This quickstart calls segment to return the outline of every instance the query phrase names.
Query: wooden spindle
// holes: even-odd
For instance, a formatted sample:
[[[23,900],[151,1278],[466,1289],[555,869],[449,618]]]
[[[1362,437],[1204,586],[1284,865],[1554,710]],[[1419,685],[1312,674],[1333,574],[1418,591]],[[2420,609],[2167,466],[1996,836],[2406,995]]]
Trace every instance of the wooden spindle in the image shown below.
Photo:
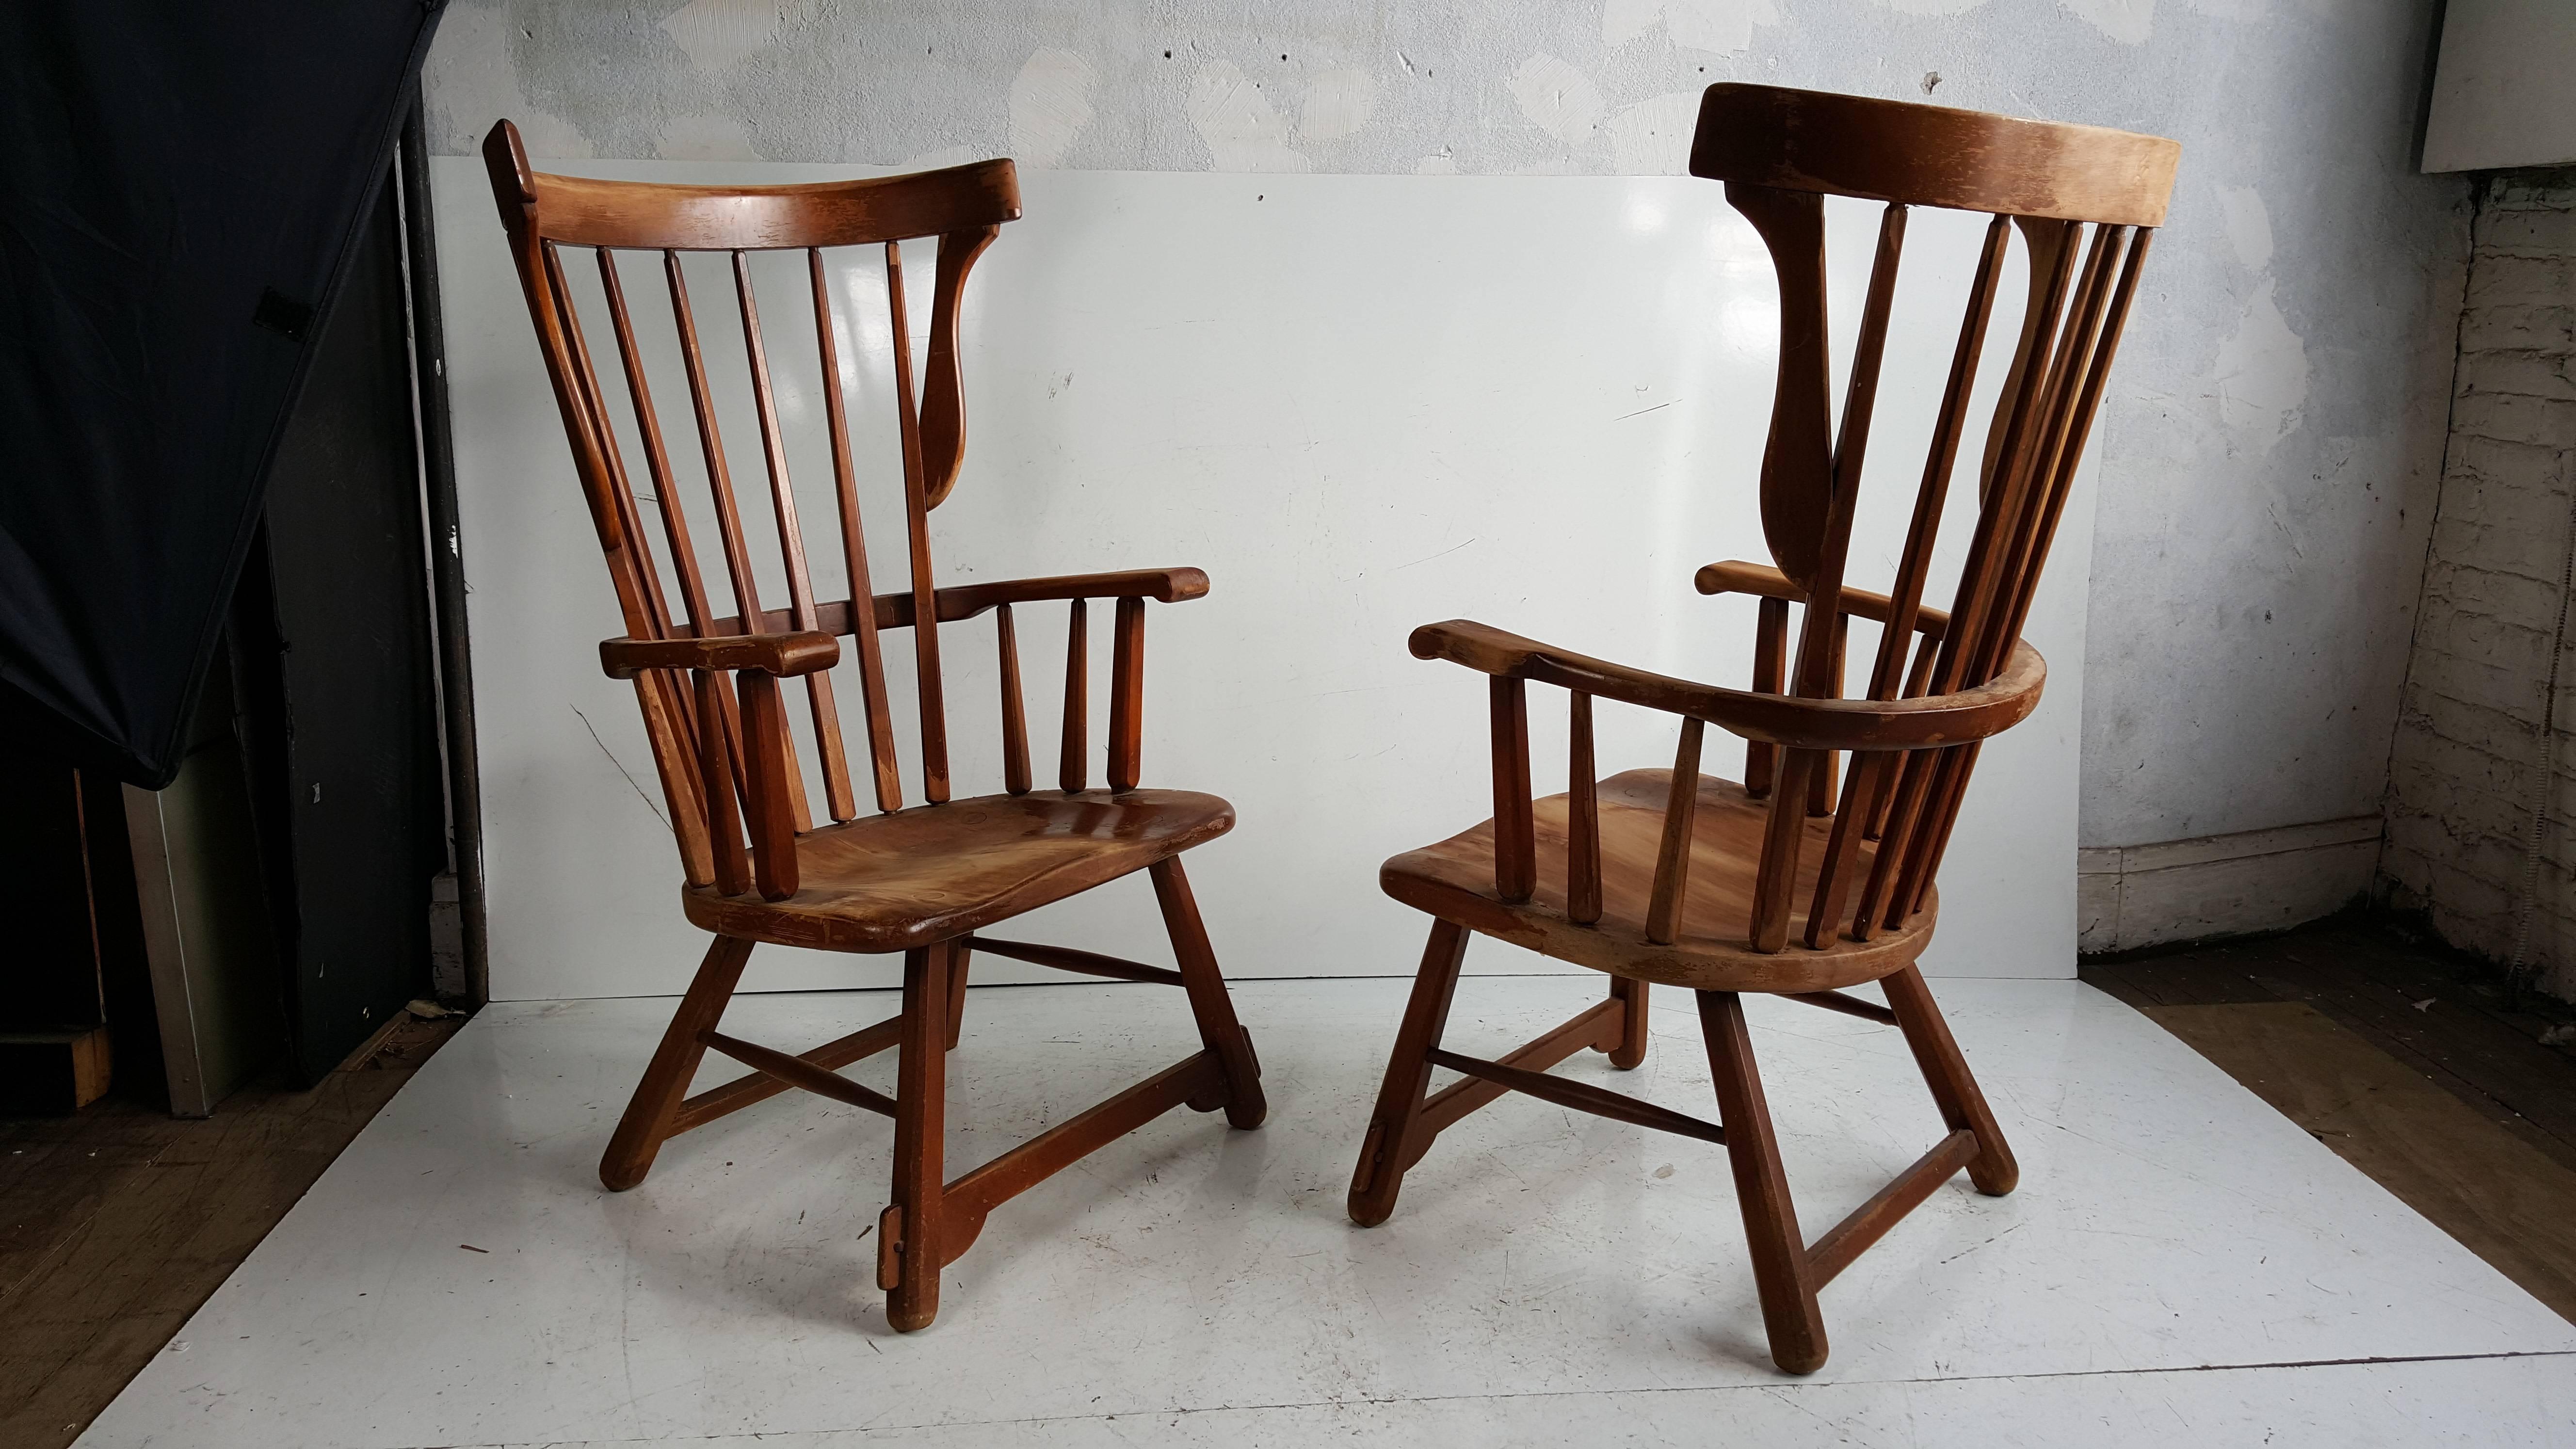
[[[583,426],[597,462],[598,482],[605,490],[591,495],[595,514],[605,509],[601,538],[613,571],[629,577],[620,602],[639,609],[649,637],[668,637],[671,620],[644,534],[619,447],[556,244],[545,243],[542,254],[545,277],[555,301],[571,363],[572,382]]]
[[[715,405],[678,251],[665,251],[663,255],[685,374],[689,387],[729,582],[744,633],[768,633],[737,501],[717,421]],[[774,738],[790,777],[800,779],[793,738],[781,713]],[[790,793],[797,829],[807,828],[806,804],[801,787]],[[733,741],[736,774],[744,774],[749,756],[738,734]],[[740,724],[729,708],[728,728]],[[747,800],[751,789],[746,775],[743,790]]]
[[[1880,844],[1861,890],[1849,928],[1854,941],[1870,941],[1886,921],[1884,904],[1894,890],[1921,807],[1947,750],[1920,749],[1906,752],[1890,789],[1880,829]]]
[[[1592,696],[1579,690],[1570,694],[1567,918],[1578,925],[1596,925],[1602,914],[1602,886]]]
[[[1856,753],[1851,775],[1834,818],[1808,914],[1803,940],[1810,949],[1822,949],[1832,943],[1836,923],[1854,884],[1852,867],[1892,768],[1902,757],[1892,752]]]
[[[2012,437],[1994,459],[1990,482],[1930,689],[1945,691],[1980,684],[1997,674],[2011,651],[2035,540],[2045,526],[2072,408],[2081,392],[2104,312],[2120,228],[2095,227],[2091,248],[2076,247],[2077,229],[2071,225],[2049,234],[2056,257],[2044,295],[2042,327],[2025,337],[2027,395],[2015,403]],[[1925,904],[1979,752],[1974,744],[1938,751],[1917,789],[1902,788],[1861,906],[1881,927],[1897,928]],[[2070,283],[2079,253],[2084,256],[2081,280]]]
[[[1779,694],[1784,689],[1784,663],[1789,601],[1765,597],[1758,601],[1753,669],[1750,687],[1757,692]],[[1779,748],[1766,741],[1747,741],[1745,787],[1748,796],[1755,799],[1767,798],[1773,787]]]
[[[753,871],[758,890],[765,900],[783,900],[795,894],[800,884],[795,842],[797,834],[788,800],[797,787],[787,774],[787,761],[774,750],[754,749],[748,752],[752,788],[746,800],[753,843]],[[746,733],[755,741],[785,735],[786,721],[776,677],[757,671],[742,671],[737,678]]]
[[[743,633],[765,633],[754,573],[743,531],[679,252],[665,251],[664,260],[684,369],[701,446],[703,462],[713,498],[720,545]]]
[[[2030,549],[2069,427],[2073,405],[2105,305],[2112,272],[2111,261],[2122,228],[2096,227],[2068,317],[2052,353],[2041,409],[2029,434],[2029,445],[2017,454],[2014,477],[1997,534],[1998,543],[1984,608],[1966,634],[1960,683],[1972,687],[1991,679],[2009,653],[2010,641],[2004,634],[2031,559]]]
[[[1890,590],[1891,606],[1870,678],[1868,698],[1892,699],[1911,643],[1946,498],[2009,243],[2010,219],[1997,215],[1988,228],[1946,383],[1896,578]],[[1918,652],[1918,660],[1928,664],[1928,656]]]
[[[2119,281],[2096,328],[2088,334],[2088,360],[2059,444],[2051,477],[2038,512],[2038,522],[2014,596],[1988,660],[1990,676],[2003,668],[2025,622],[2092,425],[2100,410],[2101,397],[2134,296],[2150,232],[2133,229]]]
[[[638,637],[669,637],[673,631],[671,614],[606,402],[557,247],[549,242],[542,250],[544,276],[562,329],[581,426],[594,464],[585,480],[608,564],[630,632]],[[669,676],[648,672],[636,680],[638,700],[687,878],[694,885],[710,881],[712,868],[699,793],[687,761],[697,728],[691,701]]]
[[[942,804],[951,797],[935,590],[928,530],[929,513],[933,503],[926,474],[913,376],[911,342],[899,245],[891,240],[884,244],[899,428],[904,473],[911,583],[914,602],[914,648],[926,799]]]
[[[1011,606],[1005,602],[996,608],[1001,703],[1002,743],[1006,792],[1015,796],[1027,794],[1031,788],[1028,744],[1014,620]]]
[[[1757,864],[1748,943],[1756,952],[1775,953],[1786,945],[1792,896],[1806,829],[1805,793],[1808,775],[1820,763],[1820,752],[1806,749],[1784,750],[1778,791],[1767,813],[1765,831]]]
[[[1673,765],[1647,919],[1646,938],[1657,945],[1674,943],[1686,912],[1689,868],[1694,834],[1704,722],[1696,717],[1682,719],[1675,761]]]
[[[1085,599],[1077,598],[1070,602],[1059,780],[1061,789],[1067,794],[1083,791],[1087,782],[1087,607]]]
[[[891,812],[902,807],[902,794],[892,731],[893,726],[860,509],[857,501],[850,439],[840,374],[832,308],[820,249],[808,248],[809,286],[814,303],[825,407],[850,604],[851,631],[855,640],[876,796],[880,810]]]
[[[1813,577],[1809,582],[1794,670],[1795,694],[1808,698],[1840,698],[1843,686],[1849,617],[1839,607],[1850,534],[1857,507],[1908,215],[1906,206],[1892,202],[1885,207],[1833,459],[1833,480]],[[1822,752],[1805,772],[1807,815],[1822,816],[1832,812],[1838,760],[1834,752]]]
[[[1935,779],[1936,790],[1919,822],[1914,847],[1907,854],[1906,871],[1890,904],[1890,925],[1894,925],[1920,911],[1928,896],[1937,866],[1955,824],[1982,742],[1971,742],[1945,752],[1946,771]]]
[[[2044,424],[2042,402],[2052,371],[2050,353],[2078,254],[2069,241],[2072,223],[2021,221],[2032,244],[2032,301],[1999,414],[2009,410],[2001,444],[1991,442],[1977,523],[1971,537],[1930,687],[1935,694],[1955,691],[1973,661],[1973,647],[2000,582],[2000,555],[2009,542],[2007,531],[2026,469],[2027,440]]]
[[[604,246],[595,252],[628,392],[644,448],[647,466],[691,632],[702,635],[713,617],[695,547],[679,499],[666,443],[653,402],[613,252]]]
[[[1491,765],[1495,838],[1494,868],[1497,893],[1505,902],[1526,902],[1535,891],[1536,873],[1533,807],[1524,682],[1518,679],[1495,675],[1488,683],[1491,721]]]
[[[1141,731],[1145,601],[1142,597],[1120,597],[1114,611],[1112,689],[1110,703],[1108,775],[1112,791],[1134,790],[1141,776]]]
[[[1849,614],[1837,614],[1827,657],[1818,686],[1823,692],[1820,697],[1841,698],[1845,678],[1845,664],[1850,618]],[[1824,752],[1817,767],[1810,773],[1806,811],[1811,818],[1833,814],[1839,755],[1833,752]]]
[[[708,723],[698,736],[700,777],[712,847],[713,877],[719,893],[730,896],[743,894],[751,888],[751,879],[738,820],[735,785],[726,731],[721,726],[726,713],[718,696],[725,687],[721,676],[712,671],[692,671],[699,717]]]
[[[814,594],[785,454],[785,447],[746,254],[738,249],[730,255],[763,453],[795,629],[808,632],[819,628]],[[856,810],[828,672],[819,671],[803,676],[825,785],[827,811],[836,822],[855,818]]]
[[[2051,474],[2034,506],[2034,525],[2014,589],[1998,615],[1999,625],[1980,679],[2001,670],[2025,622],[2094,417],[2098,415],[2101,393],[2131,306],[2150,231],[2140,229],[2129,232],[2127,253],[2116,289],[2097,319],[2088,316],[2081,331],[2086,355],[2080,384],[2072,388],[2072,404],[2062,424],[2063,435],[2054,446]],[[1909,912],[1921,910],[1956,826],[1968,781],[1982,745],[1973,743],[1949,752],[1957,757],[1954,769],[1935,798],[1937,807],[1907,863],[1908,873],[1896,896]]]

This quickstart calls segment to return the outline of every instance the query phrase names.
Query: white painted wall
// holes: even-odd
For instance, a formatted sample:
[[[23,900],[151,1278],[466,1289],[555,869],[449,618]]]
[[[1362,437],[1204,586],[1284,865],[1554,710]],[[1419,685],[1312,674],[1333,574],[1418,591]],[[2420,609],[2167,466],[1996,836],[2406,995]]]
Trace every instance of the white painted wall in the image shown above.
[[[1149,611],[1146,781],[1224,794],[1243,824],[1189,859],[1220,955],[1234,975],[1385,974],[1411,970],[1425,922],[1377,893],[1377,863],[1489,813],[1482,677],[1405,653],[1413,625],[1462,615],[1677,675],[1740,681],[1749,669],[1751,604],[1697,597],[1690,573],[1712,558],[1762,555],[1752,487],[1766,427],[1778,313],[1768,257],[1713,184],[1685,179],[1297,176],[1038,171],[1023,177],[1026,206],[970,282],[965,341],[970,443],[963,482],[933,520],[943,582],[1174,563],[1208,568],[1211,596]],[[704,942],[677,910],[677,870],[631,691],[598,675],[595,643],[622,630],[478,162],[433,162],[478,698],[495,996],[525,998],[678,991]],[[2083,550],[2062,547],[2036,610],[2032,639],[2057,667],[2042,709],[1987,752],[1943,880],[1944,921],[1926,965],[1955,974],[2073,973],[2076,764],[2086,597]],[[1972,217],[1927,212],[1914,219],[1853,567],[1863,583],[1891,572],[1982,225]],[[878,580],[902,577],[881,260],[851,252],[837,276]],[[799,268],[761,277],[808,538],[827,538],[832,509]],[[999,788],[989,621],[943,630],[961,793]],[[1155,960],[1167,955],[1141,880],[1053,910],[1029,934]],[[1056,729],[1062,614],[1033,606],[1019,620],[1037,754]],[[888,962],[764,952],[758,989],[886,984]],[[1603,771],[1670,763],[1669,719],[1605,705]],[[1834,205],[1835,315],[1856,319],[1876,208]],[[581,169],[642,178],[811,179],[847,168],[630,161]],[[744,409],[738,338],[715,273],[693,291],[730,400]],[[1563,693],[1532,697],[1540,789],[1563,788]],[[744,487],[761,476],[749,418],[725,428]],[[1487,969],[1550,969],[1537,957],[1485,942],[1473,959]],[[2090,468],[2064,526],[2079,541],[2091,526]],[[817,590],[840,597],[840,571],[817,545]],[[1966,537],[1964,488],[1946,533],[1953,562]],[[1740,745],[1712,742],[1710,768],[1736,773]],[[888,674],[909,678],[908,641],[893,634]],[[639,260],[629,296],[656,290]]]
[[[1697,91],[1712,80],[1758,80],[2128,127],[2182,140],[2182,173],[2103,423],[2103,506],[2094,533],[2081,832],[2087,846],[2117,847],[2346,818],[2378,809],[2440,464],[2466,235],[2466,186],[2416,174],[2415,125],[2435,24],[2430,0],[1225,0],[1040,7],[992,0],[823,5],[815,0],[463,1],[450,7],[425,75],[436,149],[463,155],[499,115],[519,119],[538,154],[902,164],[1015,153],[1026,167],[1235,172],[1677,175]]]

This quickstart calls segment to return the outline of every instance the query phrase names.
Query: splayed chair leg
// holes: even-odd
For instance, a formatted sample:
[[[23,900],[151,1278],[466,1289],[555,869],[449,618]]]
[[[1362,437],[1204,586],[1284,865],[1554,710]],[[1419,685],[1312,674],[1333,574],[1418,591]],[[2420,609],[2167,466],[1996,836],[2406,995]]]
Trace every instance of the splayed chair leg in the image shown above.
[[[636,1089],[603,1156],[600,1167],[601,1180],[611,1191],[623,1191],[638,1185],[648,1173],[706,1049],[699,1034],[716,1026],[743,972],[755,943],[746,939],[720,936],[713,942]]]
[[[948,991],[947,1048],[953,1052],[958,1047],[962,1038],[962,1022],[968,984],[971,937],[955,943]]]
[[[1882,979],[1882,987],[1946,1125],[1953,1131],[1970,1131],[1978,1141],[1978,1154],[1966,1167],[1972,1182],[1982,1194],[1998,1196],[2010,1193],[2018,1184],[2018,1165],[1990,1108],[1917,967],[1912,964]]]
[[[1740,996],[1732,992],[1699,991],[1697,1000],[1764,1320],[1775,1364],[1792,1375],[1813,1373],[1825,1363],[1829,1348],[1814,1284],[1749,1039]]]
[[[1236,1018],[1229,995],[1179,859],[1172,856],[1148,868],[1169,933],[1187,995],[1206,1049],[1215,1053],[1224,1070],[1227,1087],[1226,1114],[1232,1127],[1247,1130],[1259,1127],[1266,1116],[1266,1100],[1259,1082],[1259,1068],[1247,1034]]]
[[[897,1331],[912,1332],[928,1326],[937,1315],[942,1266],[944,1089],[948,1002],[955,955],[954,942],[906,952],[903,994],[903,1022],[897,1082],[892,1202],[880,1219],[879,1285],[888,1292],[888,1320]]]
[[[1428,1055],[1442,1040],[1469,934],[1463,926],[1435,919],[1412,994],[1406,1008],[1348,1196],[1349,1216],[1361,1226],[1378,1226],[1391,1214],[1404,1174],[1416,1154],[1412,1140],[1419,1126],[1431,1069]]]

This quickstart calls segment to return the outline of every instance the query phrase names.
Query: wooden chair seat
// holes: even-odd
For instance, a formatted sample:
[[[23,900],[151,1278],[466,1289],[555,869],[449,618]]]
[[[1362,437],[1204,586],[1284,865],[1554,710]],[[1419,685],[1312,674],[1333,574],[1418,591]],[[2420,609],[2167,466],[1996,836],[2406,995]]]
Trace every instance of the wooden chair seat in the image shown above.
[[[1526,902],[1506,902],[1495,889],[1494,823],[1491,819],[1439,843],[1393,857],[1381,866],[1381,886],[1391,897],[1433,915],[1548,956],[1616,974],[1700,990],[1783,993],[1829,990],[1877,979],[1915,960],[1937,917],[1937,897],[1902,927],[1862,943],[1837,935],[1824,950],[1753,951],[1746,932],[1770,805],[1735,781],[1700,775],[1687,872],[1690,886],[1673,944],[1657,945],[1647,937],[1647,920],[1673,771],[1641,768],[1609,777],[1598,784],[1602,909],[1598,923],[1584,926],[1568,919],[1566,895],[1571,795],[1560,794],[1533,801],[1537,888]],[[1801,940],[1833,819],[1809,819],[1789,934]],[[1865,875],[1874,861],[1876,843],[1864,840],[1854,870]]]
[[[717,934],[865,954],[911,950],[958,937],[1152,865],[1227,832],[1234,824],[1233,807],[1220,797],[1190,791],[1138,789],[1115,793],[1102,790],[978,796],[822,826],[795,838],[801,888],[784,901],[763,901],[755,892],[726,897],[713,885],[683,888],[684,908],[691,922]]]

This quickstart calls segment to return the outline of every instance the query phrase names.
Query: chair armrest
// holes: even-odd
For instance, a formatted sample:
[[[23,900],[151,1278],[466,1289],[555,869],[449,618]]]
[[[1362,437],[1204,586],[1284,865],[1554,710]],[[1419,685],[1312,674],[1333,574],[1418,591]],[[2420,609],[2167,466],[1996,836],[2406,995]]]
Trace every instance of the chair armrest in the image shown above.
[[[652,669],[686,669],[724,671],[750,670],[776,677],[793,677],[827,669],[839,662],[840,646],[830,633],[806,632],[650,640],[620,638],[603,641],[599,647],[603,669],[611,679],[632,679],[641,671]]]
[[[1208,576],[1195,567],[1172,568],[1119,571],[1001,581],[947,587],[936,590],[939,623],[948,623],[976,617],[998,605],[1092,598],[1138,598],[1173,604],[1202,597],[1209,591]],[[910,627],[915,623],[914,597],[909,592],[875,596],[876,623],[880,629]]]
[[[2026,643],[2018,643],[2003,673],[1986,685],[1948,695],[1889,701],[1800,698],[1701,684],[1580,655],[1471,621],[1455,620],[1416,628],[1408,643],[1416,658],[1449,660],[1494,676],[1544,683],[1711,723],[1741,737],[1797,749],[1877,751],[1919,749],[1985,738],[2016,724],[2036,707],[2045,683],[2045,661]]]
[[[1003,604],[1083,598],[1137,598],[1173,604],[1205,596],[1210,585],[1206,574],[1198,568],[1178,567],[998,581],[937,589],[938,622],[947,623],[973,618]],[[874,594],[871,605],[877,629],[912,628],[916,617],[911,592]],[[856,632],[848,600],[819,603],[816,607],[816,624],[822,633],[844,635]],[[796,629],[793,610],[779,607],[762,612],[763,626],[781,635]],[[738,615],[713,620],[709,627],[715,636],[741,634],[745,626]]]
[[[1732,593],[1804,603],[1807,593],[1773,566],[1732,559],[1703,566],[1695,574],[1694,585],[1703,596]],[[1893,601],[1884,594],[1848,587],[1840,591],[1841,612],[1885,623],[1893,609]],[[1945,610],[1917,606],[1914,631],[1935,638],[1943,637],[1950,617]]]

